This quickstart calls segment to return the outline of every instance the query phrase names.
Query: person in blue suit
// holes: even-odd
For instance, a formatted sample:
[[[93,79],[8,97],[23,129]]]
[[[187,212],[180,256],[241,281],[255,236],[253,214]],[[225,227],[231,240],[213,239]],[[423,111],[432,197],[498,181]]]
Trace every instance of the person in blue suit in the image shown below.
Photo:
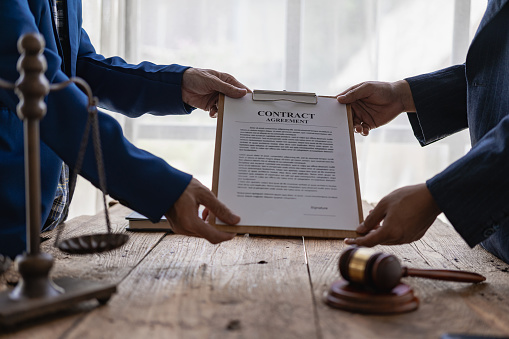
[[[65,6],[67,39],[59,40],[50,0],[1,0],[0,5],[0,78],[14,83],[19,76],[15,67],[18,58],[17,39],[25,33],[41,33],[47,43],[44,52],[48,66],[45,75],[51,83],[65,82],[71,76],[79,76],[86,80],[99,100],[100,106],[133,117],[148,113],[156,115],[177,114],[188,114],[195,108],[207,109],[212,117],[217,111],[217,100],[220,92],[232,97],[241,97],[247,93],[247,88],[229,74],[177,65],[156,65],[146,62],[135,65],[128,64],[119,57],[106,58],[96,53],[86,33],[82,28],[81,0],[68,0]],[[155,221],[166,215],[176,233],[202,237],[213,243],[229,240],[235,235],[219,231],[198,217],[198,206],[203,205],[225,222],[233,225],[240,220],[205,187],[190,175],[174,168],[161,159],[136,147],[126,140],[118,123],[110,115],[99,113],[99,119],[108,194],[125,205]],[[87,118],[87,98],[76,86],[72,85],[65,89],[49,94],[47,98],[47,113],[40,123],[42,224],[47,220],[57,189],[63,161],[73,170]],[[12,257],[22,252],[26,247],[23,142],[23,123],[15,114],[18,97],[11,91],[0,89],[0,253]],[[98,187],[98,175],[92,145],[89,143],[84,159],[81,175]]]
[[[351,104],[354,115],[354,127],[357,132],[367,136],[371,129],[384,125],[403,112],[407,112],[414,133],[420,143],[424,146],[465,128],[469,128],[472,146],[468,153],[441,172],[422,184],[400,188],[382,199],[356,231],[363,236],[345,240],[349,244],[367,246],[409,243],[421,238],[439,214],[443,212],[459,234],[472,247],[479,243],[490,252],[509,263],[509,4],[507,0],[489,0],[485,13],[467,54],[465,63],[434,72],[391,83],[377,82],[367,82],[356,85],[339,94],[337,98],[340,103]]]

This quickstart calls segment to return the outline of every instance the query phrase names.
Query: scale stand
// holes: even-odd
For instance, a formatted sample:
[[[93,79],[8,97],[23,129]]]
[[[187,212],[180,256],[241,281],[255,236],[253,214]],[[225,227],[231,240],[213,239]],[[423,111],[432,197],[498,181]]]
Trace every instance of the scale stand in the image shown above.
[[[16,265],[21,277],[16,287],[10,291],[0,292],[0,327],[11,327],[21,322],[64,309],[83,301],[97,298],[100,304],[105,304],[116,291],[116,284],[108,284],[69,278],[62,278],[53,282],[49,275],[54,261],[50,254],[40,252],[41,208],[39,123],[46,113],[46,106],[44,99],[50,90],[50,85],[44,74],[47,67],[46,59],[42,54],[45,44],[44,38],[39,34],[24,34],[18,41],[18,49],[21,55],[18,61],[17,68],[21,75],[14,85],[0,79],[0,88],[13,89],[20,99],[17,109],[18,117],[23,120],[24,126],[25,185],[26,203],[27,243],[26,253],[16,258]]]

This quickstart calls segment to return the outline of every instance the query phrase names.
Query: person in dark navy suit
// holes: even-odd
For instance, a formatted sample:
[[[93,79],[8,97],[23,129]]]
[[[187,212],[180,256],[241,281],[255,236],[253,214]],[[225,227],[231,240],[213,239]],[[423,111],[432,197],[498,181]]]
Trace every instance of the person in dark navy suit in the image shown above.
[[[490,0],[483,18],[468,51],[465,63],[434,72],[391,83],[377,82],[367,82],[356,85],[339,94],[337,98],[340,103],[352,104],[355,131],[367,136],[371,129],[384,125],[403,112],[409,112],[408,116],[416,138],[424,146],[463,129],[469,128],[472,147],[468,153],[425,183],[401,188],[384,197],[356,230],[362,236],[345,240],[349,244],[367,246],[409,243],[421,238],[439,214],[443,212],[456,230],[471,247],[479,244],[509,264],[509,4],[507,0]]]
[[[233,77],[225,73],[177,65],[155,65],[148,62],[132,65],[117,57],[106,58],[96,53],[86,32],[82,29],[81,0],[1,0],[0,5],[0,78],[12,82],[16,81],[19,75],[16,70],[18,38],[26,33],[41,33],[47,43],[44,52],[48,66],[45,74],[51,83],[62,83],[72,76],[79,76],[86,80],[99,100],[99,106],[134,117],[147,113],[156,115],[189,114],[195,107],[207,110],[212,117],[217,111],[217,100],[220,92],[232,97],[243,97],[249,90]],[[198,206],[203,205],[225,222],[233,225],[240,220],[205,187],[190,175],[174,168],[161,159],[136,147],[126,140],[118,123],[106,114],[99,113],[99,123],[107,181],[107,191],[112,197],[155,222],[166,215],[176,233],[202,237],[214,243],[231,239],[234,234],[221,232],[198,217]],[[75,164],[81,138],[87,118],[87,98],[76,86],[72,85],[63,90],[49,94],[47,98],[47,113],[40,123],[41,149],[41,175],[42,225],[46,224],[58,189],[64,162],[72,169]],[[0,253],[13,257],[23,251],[26,245],[25,224],[25,201],[23,147],[23,124],[15,113],[18,99],[12,91],[0,90]],[[80,174],[98,187],[99,183],[93,149],[89,144]]]

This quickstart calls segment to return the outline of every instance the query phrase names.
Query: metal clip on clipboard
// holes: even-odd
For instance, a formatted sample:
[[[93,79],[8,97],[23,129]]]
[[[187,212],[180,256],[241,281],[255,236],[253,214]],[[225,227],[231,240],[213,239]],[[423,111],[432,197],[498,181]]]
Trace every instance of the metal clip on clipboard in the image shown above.
[[[252,101],[287,101],[299,103],[312,104],[317,104],[317,96],[315,93],[301,92],[279,91],[259,90],[253,90],[252,95]]]

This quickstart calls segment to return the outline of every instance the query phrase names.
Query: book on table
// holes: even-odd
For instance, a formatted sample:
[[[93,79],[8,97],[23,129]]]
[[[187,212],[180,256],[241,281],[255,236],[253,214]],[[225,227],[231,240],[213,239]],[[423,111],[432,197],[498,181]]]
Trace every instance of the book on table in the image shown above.
[[[358,177],[352,117],[349,107],[338,103],[335,97],[324,97],[309,93],[279,91],[254,91],[237,100],[220,95],[214,162],[212,190],[224,204],[241,217],[240,224],[233,226],[227,225],[211,215],[210,222],[220,230],[242,233],[343,238],[356,235],[355,230],[363,219]]]
[[[160,231],[171,232],[170,224],[164,215],[158,223],[152,223],[148,218],[141,214],[134,211],[125,217],[128,221],[128,225],[125,230],[136,231]]]

